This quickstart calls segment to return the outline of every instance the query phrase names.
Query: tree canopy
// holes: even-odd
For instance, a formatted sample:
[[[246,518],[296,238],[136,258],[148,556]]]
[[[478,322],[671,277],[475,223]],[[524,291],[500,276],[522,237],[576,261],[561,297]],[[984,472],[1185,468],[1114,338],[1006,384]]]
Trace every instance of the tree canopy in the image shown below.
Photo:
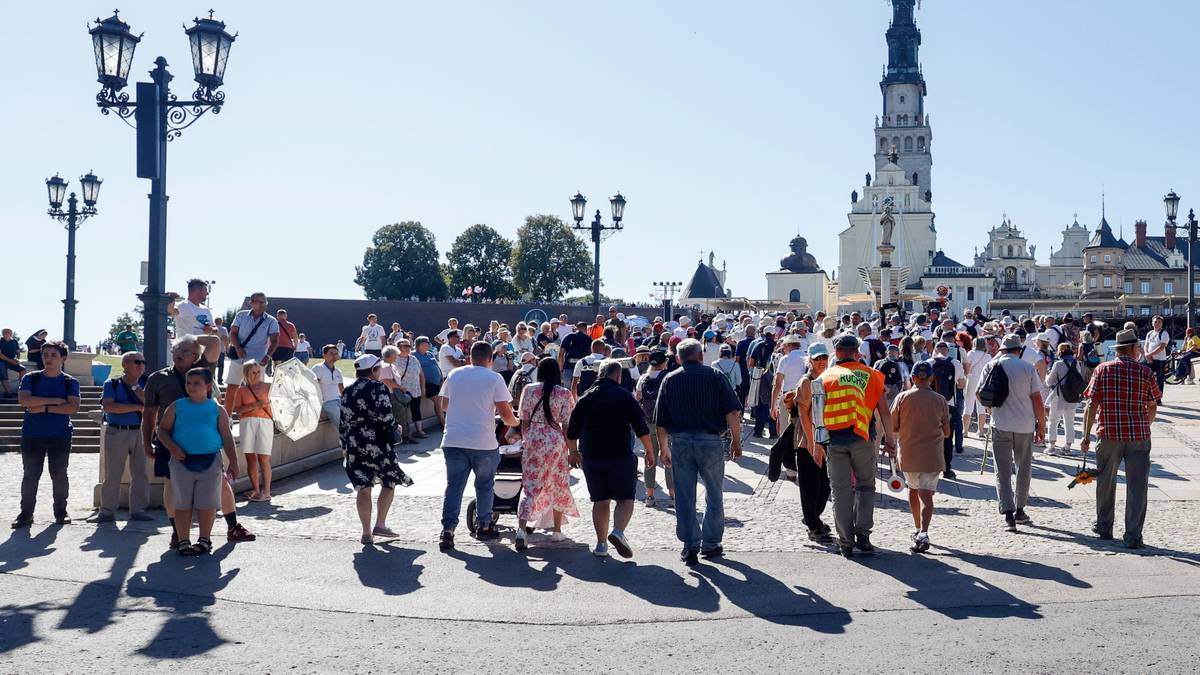
[[[559,301],[569,290],[590,287],[592,266],[585,243],[556,215],[536,215],[526,217],[525,223],[518,229],[516,245],[512,257],[513,279],[517,287],[533,302]]]
[[[365,250],[362,266],[356,266],[355,282],[363,288],[364,294],[368,299],[405,300],[415,296],[422,299],[444,300],[448,294],[446,282],[441,270],[435,236],[419,222],[406,221],[381,227],[372,237],[372,245]]]
[[[468,228],[456,238],[447,256],[451,295],[456,295],[469,286],[478,286],[484,288],[486,298],[511,299],[517,295],[512,279],[511,263],[514,245],[489,225],[477,224]]]

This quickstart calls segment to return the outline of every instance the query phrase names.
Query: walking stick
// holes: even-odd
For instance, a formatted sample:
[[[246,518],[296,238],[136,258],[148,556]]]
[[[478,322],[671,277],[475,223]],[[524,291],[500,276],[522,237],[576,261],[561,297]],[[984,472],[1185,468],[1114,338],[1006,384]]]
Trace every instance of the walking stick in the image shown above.
[[[993,436],[994,428],[991,416],[989,416],[988,424],[984,434],[985,443],[981,460],[981,467],[980,474],[983,475],[986,471],[989,447]]]

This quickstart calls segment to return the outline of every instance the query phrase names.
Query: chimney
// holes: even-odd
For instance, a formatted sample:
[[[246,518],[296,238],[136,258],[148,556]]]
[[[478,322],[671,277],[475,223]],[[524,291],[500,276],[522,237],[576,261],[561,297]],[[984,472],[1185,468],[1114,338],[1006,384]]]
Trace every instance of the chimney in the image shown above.
[[[1165,228],[1165,238],[1164,243],[1169,252],[1174,250],[1176,245],[1177,232],[1175,223],[1168,221]]]
[[[1138,248],[1142,248],[1146,246],[1147,240],[1147,223],[1143,219],[1135,222],[1135,234],[1136,232],[1135,244]]]

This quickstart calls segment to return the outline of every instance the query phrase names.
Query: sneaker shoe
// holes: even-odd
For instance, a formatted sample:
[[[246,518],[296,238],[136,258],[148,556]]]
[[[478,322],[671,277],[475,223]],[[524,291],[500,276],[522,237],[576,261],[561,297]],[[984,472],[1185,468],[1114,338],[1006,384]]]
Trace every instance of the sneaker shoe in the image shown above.
[[[1031,518],[1025,513],[1023,509],[1019,509],[1015,512],[1014,517],[1016,523],[1023,525],[1028,525],[1032,524]]]
[[[855,547],[865,553],[875,552],[875,547],[870,543],[869,535],[863,534],[855,535]]]
[[[439,550],[444,551],[452,549],[455,547],[454,540],[454,536],[453,532],[447,531],[442,531],[439,537]]]
[[[72,523],[72,519],[68,514],[63,513],[56,516],[55,519],[55,523],[59,525],[67,525]]]
[[[372,531],[372,535],[388,538],[398,538],[398,533],[397,533],[386,526],[375,526]]]
[[[1010,532],[1017,532],[1017,525],[1015,517],[1014,512],[1010,511],[1006,511],[1004,514],[1006,525],[1006,530]]]
[[[597,543],[592,550],[592,554],[596,557],[608,557],[608,549],[607,544],[603,543]]]
[[[526,534],[523,529],[518,528],[514,538],[514,546],[517,551],[525,551],[528,547],[526,536]]]
[[[952,469],[946,469],[943,473],[943,478],[948,479],[952,479],[950,480],[956,479],[957,475]]]
[[[561,542],[565,540],[566,536],[561,532],[553,532],[550,536],[550,542]]]
[[[85,522],[94,524],[111,523],[115,522],[115,517],[113,514],[104,512],[98,512],[98,513],[86,519]]]
[[[680,561],[689,566],[699,564],[698,555],[697,551],[690,549],[683,549],[680,554]]]
[[[831,535],[827,532],[819,531],[821,530],[807,529],[807,535],[810,541],[821,543],[828,543],[832,541]]]
[[[1113,540],[1113,535],[1111,529],[1103,529],[1098,525],[1093,525],[1091,529],[1093,533],[1097,535],[1101,540]]]
[[[929,550],[930,546],[929,538],[927,533],[919,532],[914,537],[914,544],[909,550],[914,553],[923,553]]]
[[[700,551],[700,556],[706,559],[710,559],[723,557],[723,545],[718,545],[710,549]]]
[[[633,551],[626,538],[623,532],[613,531],[608,536],[608,542],[612,544],[618,554],[627,559],[633,557]]]
[[[245,528],[243,524],[239,523],[228,530],[227,537],[228,541],[235,542],[251,542],[256,540],[256,536]]]
[[[854,547],[847,545],[839,545],[839,553],[844,557],[848,559],[852,558],[853,556]]]

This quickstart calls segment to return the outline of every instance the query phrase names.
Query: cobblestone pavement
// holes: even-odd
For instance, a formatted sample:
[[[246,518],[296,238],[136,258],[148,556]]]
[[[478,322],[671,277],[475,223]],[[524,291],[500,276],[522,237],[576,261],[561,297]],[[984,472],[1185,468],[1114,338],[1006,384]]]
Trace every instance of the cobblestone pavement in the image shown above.
[[[931,533],[936,552],[1025,556],[1053,554],[1108,555],[1125,552],[1117,543],[1097,541],[1089,532],[1094,516],[1094,485],[1065,489],[1080,459],[1037,456],[1029,513],[1035,523],[1014,534],[1005,532],[996,505],[991,464],[981,476],[982,440],[970,435],[965,453],[954,458],[959,479],[941,481]],[[1145,532],[1146,554],[1200,553],[1200,445],[1200,387],[1170,386],[1159,420],[1155,423],[1151,501]],[[807,541],[801,524],[798,491],[793,483],[766,480],[768,441],[753,438],[740,462],[729,465],[725,486],[726,548],[731,551],[817,552],[824,549]],[[358,528],[353,499],[341,465],[333,464],[277,483],[272,504],[239,503],[239,514],[259,536],[357,540]],[[445,473],[435,434],[402,462],[417,484],[398,492],[388,523],[405,543],[432,544],[438,532]],[[912,527],[905,495],[888,494],[881,480],[877,484],[874,541],[883,548],[905,550]],[[674,510],[670,507],[646,508],[639,502],[627,533],[637,549],[676,550]],[[71,512],[78,527],[95,527],[82,521],[90,512],[90,496],[98,474],[97,455],[79,454],[71,458]],[[539,533],[531,539],[532,546],[579,547],[593,541],[586,490],[577,470],[572,477],[573,490],[583,518],[571,522],[565,531],[570,540],[556,545]],[[21,469],[18,454],[0,454],[0,511],[16,516]],[[37,516],[43,522],[49,517],[49,479],[44,475]],[[508,544],[516,519],[507,514],[501,517],[502,544]],[[128,523],[131,530],[160,528],[165,539],[165,516],[158,512],[158,523]],[[460,545],[470,545],[464,528],[460,527]],[[1123,504],[1118,500],[1118,538]]]

